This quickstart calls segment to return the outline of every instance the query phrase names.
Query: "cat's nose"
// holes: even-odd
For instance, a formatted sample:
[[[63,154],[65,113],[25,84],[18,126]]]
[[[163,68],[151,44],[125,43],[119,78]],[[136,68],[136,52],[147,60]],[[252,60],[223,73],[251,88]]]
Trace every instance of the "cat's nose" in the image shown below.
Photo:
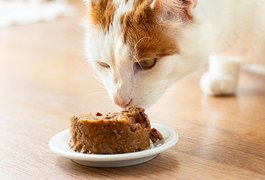
[[[132,101],[132,99],[128,98],[129,99],[124,99],[117,96],[114,98],[114,103],[123,108],[125,108],[130,105],[130,104]]]

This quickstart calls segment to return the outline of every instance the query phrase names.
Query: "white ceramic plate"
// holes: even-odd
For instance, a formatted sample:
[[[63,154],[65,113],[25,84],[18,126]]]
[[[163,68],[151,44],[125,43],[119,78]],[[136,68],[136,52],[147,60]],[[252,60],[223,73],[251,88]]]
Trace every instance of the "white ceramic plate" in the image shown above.
[[[163,140],[151,145],[150,149],[145,150],[137,152],[120,154],[107,155],[87,154],[79,153],[72,151],[69,147],[68,143],[70,139],[70,130],[68,129],[58,133],[51,138],[49,142],[49,148],[55,153],[63,157],[71,159],[76,163],[88,166],[97,167],[121,167],[134,165],[143,163],[153,159],[159,154],[175,145],[178,141],[178,134],[173,130],[165,126],[158,124],[152,124],[152,128],[156,128],[158,130],[163,134],[164,140]]]

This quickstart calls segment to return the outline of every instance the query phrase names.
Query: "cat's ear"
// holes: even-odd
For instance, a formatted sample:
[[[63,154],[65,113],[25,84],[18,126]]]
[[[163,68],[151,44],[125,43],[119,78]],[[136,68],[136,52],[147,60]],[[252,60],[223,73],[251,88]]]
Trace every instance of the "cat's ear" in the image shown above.
[[[197,4],[197,0],[151,0],[151,9],[153,9],[158,15],[162,20],[169,20],[185,22],[190,22],[193,18],[193,11]]]

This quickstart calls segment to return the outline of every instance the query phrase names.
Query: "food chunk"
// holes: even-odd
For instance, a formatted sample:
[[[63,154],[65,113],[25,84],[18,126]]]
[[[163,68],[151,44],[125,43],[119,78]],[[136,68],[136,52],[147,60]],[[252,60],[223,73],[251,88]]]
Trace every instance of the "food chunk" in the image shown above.
[[[163,139],[163,136],[157,129],[153,128],[150,130],[150,132],[149,136],[152,142],[154,143]]]

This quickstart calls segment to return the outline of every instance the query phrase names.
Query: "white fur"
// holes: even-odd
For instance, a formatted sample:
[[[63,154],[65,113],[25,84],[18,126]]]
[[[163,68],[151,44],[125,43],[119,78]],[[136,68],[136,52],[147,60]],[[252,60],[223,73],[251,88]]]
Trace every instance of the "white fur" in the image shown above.
[[[202,76],[200,84],[201,84],[202,91],[209,95],[233,95],[235,92],[237,88],[239,76],[239,64],[235,61],[237,61],[237,57],[230,57],[230,60],[226,57],[216,56],[212,56],[210,57],[209,66],[209,71]]]
[[[172,38],[176,38],[180,50],[179,54],[164,57],[159,60],[155,67],[150,70],[144,71],[140,71],[135,74],[133,70],[133,63],[129,55],[129,48],[122,42],[120,22],[120,18],[123,13],[131,10],[133,5],[133,0],[130,0],[126,6],[123,1],[113,0],[117,5],[118,9],[115,14],[113,25],[107,35],[94,26],[89,22],[87,23],[86,36],[87,57],[93,66],[106,88],[112,100],[118,105],[123,106],[132,99],[131,105],[136,105],[146,107],[152,104],[176,81],[189,73],[198,70],[203,62],[207,62],[208,56],[212,57],[210,63],[210,69],[203,77],[201,81],[202,90],[209,95],[222,95],[233,94],[236,90],[238,79],[239,63],[243,62],[248,63],[257,62],[265,65],[264,59],[265,43],[265,0],[198,0],[197,6],[193,12],[196,23],[188,24],[179,24],[179,22],[172,22],[172,26],[175,26],[176,32],[171,34]],[[102,61],[107,63],[112,67],[109,69],[100,68],[95,62]]]
[[[120,17],[127,11],[131,10],[134,5],[130,2],[126,4],[122,3],[118,4],[118,8],[116,12],[114,17],[113,24],[110,28],[109,32],[106,34],[94,26],[90,22],[86,23],[86,45],[87,57],[96,71],[98,75],[102,81],[107,90],[110,97],[114,102],[120,105],[125,105],[130,102],[133,89],[134,80],[133,73],[133,69],[131,64],[130,64],[128,48],[122,41],[121,32],[120,21]],[[97,62],[104,62],[110,65],[110,69],[103,68],[98,66]]]

